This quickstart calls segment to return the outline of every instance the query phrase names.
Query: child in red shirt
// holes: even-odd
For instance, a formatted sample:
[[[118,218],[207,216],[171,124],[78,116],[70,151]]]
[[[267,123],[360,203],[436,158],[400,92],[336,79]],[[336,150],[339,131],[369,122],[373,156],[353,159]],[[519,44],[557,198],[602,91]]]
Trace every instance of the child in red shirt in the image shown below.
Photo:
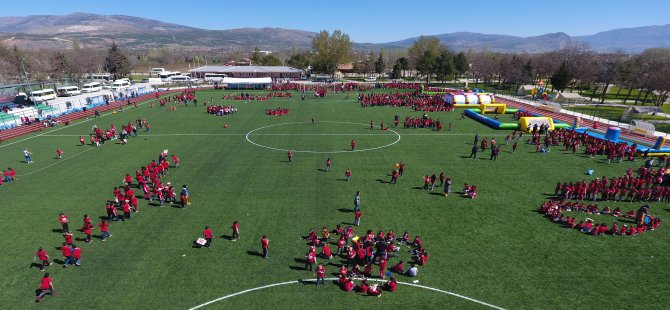
[[[206,226],[204,230],[203,231],[203,235],[206,241],[205,245],[204,246],[208,248],[211,246],[211,242],[213,237],[213,234],[209,226]]]
[[[40,270],[40,271],[44,271],[45,266],[49,266],[53,265],[49,262],[49,256],[48,256],[46,251],[41,247],[39,247],[35,254],[35,258],[39,259],[41,261]]]
[[[41,282],[40,286],[36,291],[36,297],[35,302],[40,302],[43,297],[47,294],[49,293],[52,295],[54,294],[54,290],[52,282],[52,280],[50,277],[49,273],[45,273],[45,274],[41,280]]]
[[[232,232],[231,241],[237,241],[237,240],[239,237],[239,226],[238,221],[234,221],[231,228],[232,228]]]
[[[269,244],[269,240],[266,235],[263,235],[261,241],[262,250],[263,254],[263,258],[266,259],[269,257],[268,252]]]
[[[317,287],[319,283],[325,285],[325,272],[326,274],[325,268],[326,267],[321,264],[319,264],[316,270],[315,275],[317,280],[316,281],[316,282]]]
[[[59,147],[56,152],[57,154],[57,159],[61,159],[62,157],[63,152]]]

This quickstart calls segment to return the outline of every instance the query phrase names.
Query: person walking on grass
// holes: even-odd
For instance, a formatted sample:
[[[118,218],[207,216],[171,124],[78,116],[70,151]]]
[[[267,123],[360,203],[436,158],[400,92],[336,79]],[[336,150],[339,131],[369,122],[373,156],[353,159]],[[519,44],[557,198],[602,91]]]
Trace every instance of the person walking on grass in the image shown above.
[[[106,241],[106,239],[112,236],[109,232],[109,223],[104,219],[102,219],[100,224],[96,225],[99,227],[101,231],[101,235],[100,237],[102,242]]]
[[[321,264],[319,264],[317,268],[315,273],[316,281],[316,286],[320,285],[318,284],[320,283],[324,285],[325,285],[325,275],[326,271],[325,270],[325,266]]]
[[[360,211],[361,207],[361,195],[360,191],[357,191],[355,195],[354,202],[354,206],[353,211]]]
[[[56,293],[55,292],[54,288],[49,272],[45,273],[41,280],[41,282],[40,286],[36,291],[36,297],[35,302],[40,302],[43,297],[47,294],[51,294],[52,296]]]
[[[260,241],[261,242],[262,252],[263,258],[266,259],[269,257],[268,248],[269,250],[269,240],[266,235],[263,235]]]
[[[24,160],[27,163],[33,163],[32,157],[33,153],[31,153],[27,148],[23,150]]]
[[[77,246],[73,244],[71,245],[72,249],[72,256],[75,267],[79,267],[81,264],[81,248],[75,247]]]
[[[67,243],[63,242],[61,248],[61,252],[64,258],[63,268],[67,268],[68,265],[73,264],[75,263],[74,259],[72,255],[72,249]]]
[[[239,237],[239,226],[238,221],[234,221],[231,228],[232,228],[232,232],[231,241],[237,241],[237,240]]]
[[[331,160],[329,157],[326,162],[326,172],[329,172],[331,169]]]
[[[362,214],[363,213],[359,210],[354,212],[354,225],[356,226],[360,226],[360,221]]]
[[[288,162],[292,162],[293,152],[292,150],[289,150],[287,155],[288,157]]]
[[[41,247],[39,247],[36,252],[35,255],[34,261],[35,259],[39,259],[41,261],[40,270],[40,271],[44,271],[44,268],[53,264],[49,262],[49,257],[46,251]]]
[[[447,177],[444,184],[444,190],[443,192],[445,199],[451,191],[452,183],[452,181],[450,177]]]
[[[474,144],[472,147],[470,156],[469,157],[469,158],[473,158],[476,159],[477,157],[478,148],[477,144]]]
[[[209,226],[206,226],[204,230],[203,231],[203,237],[205,238],[206,242],[204,246],[208,248],[211,246],[211,242],[213,237],[213,234]]]
[[[350,170],[350,169],[347,168],[345,172],[345,177],[347,182],[349,182],[352,174]]]
[[[58,220],[62,227],[62,233],[70,232],[69,231],[69,220],[67,216],[63,213],[60,213]]]
[[[305,267],[303,268],[307,269],[311,270],[309,271],[315,272],[314,267],[315,262],[316,264],[316,253],[315,251],[310,249],[306,256]]]

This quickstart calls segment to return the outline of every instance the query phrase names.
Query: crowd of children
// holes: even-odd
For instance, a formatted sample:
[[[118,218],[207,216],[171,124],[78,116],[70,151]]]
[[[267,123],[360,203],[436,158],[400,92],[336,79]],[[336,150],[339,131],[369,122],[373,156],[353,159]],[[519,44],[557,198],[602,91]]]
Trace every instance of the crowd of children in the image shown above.
[[[454,108],[445,103],[441,95],[424,95],[417,92],[407,93],[392,93],[376,94],[373,92],[367,94],[363,93],[359,93],[358,100],[362,107],[381,106],[404,107],[410,107],[417,111],[450,111]]]
[[[628,169],[625,175],[618,177],[612,177],[608,179],[606,176],[587,182],[583,180],[580,182],[571,182],[557,183],[554,194],[558,198],[565,200],[578,200],[582,201],[587,200],[595,201],[599,200],[604,201],[625,201],[636,202],[640,201],[657,202],[663,201],[670,202],[670,186],[664,184],[664,177],[667,171],[667,166],[661,167],[657,170],[643,166],[638,171],[636,176],[632,168]]]
[[[418,272],[417,266],[423,266],[427,263],[429,256],[421,238],[417,235],[412,239],[406,230],[399,238],[391,229],[386,234],[383,230],[376,233],[368,229],[363,236],[356,236],[354,227],[337,225],[333,231],[324,226],[318,234],[313,228],[302,238],[306,240],[309,247],[304,259],[305,269],[315,273],[317,284],[322,283],[326,273],[325,269],[326,265],[340,266],[337,283],[345,291],[355,290],[363,293],[376,296],[380,294],[382,288],[388,291],[395,291],[397,284],[393,277],[382,286],[375,287],[371,292],[366,279],[374,277],[384,280],[388,275],[393,273],[415,277]],[[399,257],[402,245],[406,245],[410,248],[409,252],[412,258],[411,268],[405,268],[404,263]],[[329,261],[335,258],[340,258],[342,263],[317,264],[317,258]],[[397,258],[398,262],[391,266],[388,262]],[[359,286],[354,285],[354,280],[361,281]],[[330,246],[336,247],[334,252]]]
[[[215,106],[207,106],[207,113],[219,116],[225,116],[233,114],[237,112],[237,108],[231,105],[221,106],[222,105],[217,105]]]
[[[443,126],[442,122],[438,119],[434,119],[430,118],[426,113],[421,117],[414,117],[406,116],[403,123],[403,128],[429,128],[432,130],[437,131],[442,130]]]
[[[278,108],[271,109],[267,109],[265,110],[265,114],[271,116],[278,116],[287,115],[289,114],[289,110],[290,109],[286,108],[276,107]]]
[[[661,224],[661,219],[650,215],[648,205],[640,207],[637,212],[634,209],[624,213],[619,207],[612,210],[608,206],[600,210],[597,204],[586,205],[583,203],[560,201],[546,201],[537,211],[543,214],[552,221],[590,235],[624,235],[633,236],[648,231],[657,229]],[[593,215],[606,215],[618,218],[628,219],[630,226],[627,224],[620,225],[616,219],[609,228],[606,223],[596,224],[593,219],[587,218],[578,222],[575,217],[565,216],[564,212],[580,212]]]

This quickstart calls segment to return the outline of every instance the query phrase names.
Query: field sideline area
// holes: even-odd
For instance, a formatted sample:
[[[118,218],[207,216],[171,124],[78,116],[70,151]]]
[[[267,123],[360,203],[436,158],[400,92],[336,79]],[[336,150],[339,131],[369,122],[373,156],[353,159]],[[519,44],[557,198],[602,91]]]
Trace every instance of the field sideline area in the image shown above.
[[[186,309],[238,292],[284,282],[315,278],[312,272],[303,268],[308,246],[302,238],[309,230],[352,225],[354,193],[361,191],[363,216],[355,234],[362,237],[367,230],[419,235],[431,257],[415,278],[395,274],[397,281],[425,286],[436,290],[400,284],[396,292],[384,292],[380,299],[342,290],[331,281],[320,287],[310,283],[290,283],[247,292],[210,304],[203,309],[260,309],[371,308],[486,309],[494,306],[507,309],[630,308],[664,309],[670,302],[667,292],[670,273],[670,235],[666,224],[637,236],[591,236],[554,224],[535,210],[553,195],[556,182],[569,182],[624,175],[628,168],[638,169],[644,161],[606,164],[603,156],[591,158],[556,147],[546,154],[535,153],[535,147],[521,142],[515,153],[503,143],[508,131],[496,131],[460,115],[460,111],[426,113],[446,124],[442,132],[424,128],[379,130],[379,122],[392,126],[394,114],[402,119],[424,115],[409,108],[361,107],[354,91],[350,95],[329,93],[322,99],[309,94],[303,103],[295,91],[292,98],[271,98],[266,101],[241,101],[220,99],[239,92],[212,90],[197,91],[198,106],[178,106],[174,112],[147,102],[134,107],[0,143],[0,170],[10,166],[17,171],[18,181],[1,185],[0,247],[6,250],[0,257],[0,304],[3,309],[49,308],[58,309]],[[96,228],[115,187],[123,185],[123,177],[155,159],[164,148],[181,159],[180,168],[171,167],[163,182],[171,181],[177,192],[183,183],[189,186],[192,205],[184,209],[168,206],[160,208],[140,199],[140,211],[129,221],[111,223],[111,238],[102,243],[98,237],[90,244],[74,240],[82,250],[82,266],[63,268],[59,246],[63,241],[57,217],[62,211],[70,217],[70,229],[79,240],[83,214],[89,214]],[[143,117],[152,125],[149,133],[142,130],[124,146],[113,140],[97,148],[87,141],[93,124],[103,129],[124,124]],[[59,295],[45,297],[41,304],[34,303],[34,292],[43,273],[31,266],[33,254],[40,245],[56,263],[48,268]],[[502,152],[496,161],[489,160],[489,150],[474,159],[468,158],[475,134],[502,142]],[[453,179],[454,192],[445,199],[437,187],[432,191],[422,189],[424,176],[442,172]],[[206,114],[203,102],[235,106],[239,112],[228,116]],[[194,248],[193,241],[201,235],[206,224],[211,227],[215,235],[211,248]],[[336,278],[343,259],[318,260],[326,265],[326,278]],[[396,185],[388,183],[394,163],[404,162],[407,169]],[[651,215],[665,219],[670,209],[666,203],[651,202]],[[464,182],[477,185],[478,195],[474,200],[459,196]],[[611,202],[598,205],[636,211],[643,203]],[[409,266],[409,246],[401,245],[399,257],[388,260],[389,268],[401,259]],[[269,259],[259,256],[261,235],[270,239]],[[233,221],[239,221],[241,236],[237,242],[228,241]],[[266,116],[265,109],[288,108],[288,115]],[[612,224],[612,216],[588,215],[598,223]],[[33,153],[34,164],[22,163],[24,147]],[[332,159],[332,172],[324,171],[327,158]],[[345,169],[352,170],[351,182],[344,180]],[[357,140],[356,152],[349,151],[351,139]],[[292,162],[287,161],[287,149],[295,150]],[[56,159],[57,148],[63,149],[63,159]],[[79,146],[79,136],[84,136],[87,145]],[[501,115],[502,121],[512,121],[511,115]],[[596,172],[591,177],[583,173],[591,168]]]

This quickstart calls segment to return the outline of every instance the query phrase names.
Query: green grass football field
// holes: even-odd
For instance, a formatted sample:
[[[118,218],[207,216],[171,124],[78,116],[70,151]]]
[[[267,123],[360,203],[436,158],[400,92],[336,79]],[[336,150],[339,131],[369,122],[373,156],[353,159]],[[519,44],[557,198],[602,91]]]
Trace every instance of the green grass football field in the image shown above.
[[[665,227],[633,237],[612,236],[592,237],[555,225],[534,210],[553,193],[556,182],[589,180],[602,176],[621,176],[628,167],[638,168],[642,161],[606,165],[601,158],[589,158],[556,148],[547,154],[537,154],[532,146],[521,144],[515,154],[505,145],[497,161],[488,161],[488,151],[477,159],[467,158],[475,134],[502,142],[509,132],[492,130],[470,119],[461,120],[459,111],[428,113],[446,124],[453,121],[453,130],[405,129],[379,130],[379,121],[391,125],[394,115],[416,117],[424,114],[407,108],[359,107],[354,95],[329,94],[324,98],[276,98],[266,101],[223,101],[221,91],[198,91],[198,99],[237,106],[238,112],[230,116],[206,115],[204,106],[177,107],[175,112],[146,105],[22,137],[0,143],[0,167],[14,167],[19,181],[2,185],[0,227],[0,309],[187,309],[227,295],[280,282],[314,278],[301,262],[309,246],[299,238],[312,229],[353,223],[352,203],[356,190],[362,193],[362,222],[355,234],[362,235],[368,229],[420,235],[431,256],[426,266],[420,267],[417,279],[398,275],[398,280],[458,294],[506,309],[630,308],[663,309],[668,304],[670,235]],[[96,225],[115,186],[121,185],[123,176],[152,161],[164,149],[179,156],[183,163],[161,180],[177,185],[188,184],[193,202],[188,209],[149,206],[140,199],[140,212],[127,222],[113,222],[110,231],[114,236],[102,243],[98,238],[91,244],[75,241],[83,250],[82,267],[65,269],[56,264],[48,268],[60,296],[47,296],[40,305],[33,302],[42,272],[31,266],[34,251],[42,245],[53,259],[63,260],[57,247],[63,240],[57,220],[60,211],[70,216],[72,230],[80,227],[83,214],[88,213]],[[258,309],[371,308],[484,309],[488,306],[436,290],[400,285],[398,291],[375,298],[341,290],[330,281],[324,286],[289,284],[252,291],[207,306],[211,309]],[[142,132],[125,146],[113,141],[100,147],[79,146],[78,136],[88,137],[93,123],[104,129],[114,123],[118,126],[139,117],[148,119],[152,132]],[[421,190],[423,175],[443,172],[453,178],[455,192],[446,199],[434,191]],[[207,224],[216,236],[210,249],[191,247]],[[406,162],[405,174],[395,186],[387,183],[394,162]],[[458,196],[464,182],[478,186],[478,198],[471,200]],[[261,250],[259,240],[264,233],[270,240],[270,259],[263,259],[255,254]],[[240,223],[241,237],[236,243],[225,239],[234,220]],[[652,203],[651,214],[664,219],[669,209],[665,203]],[[291,109],[287,116],[266,116],[265,109],[281,107]],[[600,203],[626,211],[640,207],[640,203]],[[326,262],[328,278],[339,271],[340,258]],[[34,164],[23,164],[22,148],[33,151]],[[344,172],[348,167],[353,172],[351,182],[344,181]],[[332,159],[333,171],[324,172],[326,158]],[[408,247],[401,247],[401,259],[409,261]],[[595,216],[596,221],[611,224],[612,217]],[[286,148],[296,151],[291,163],[287,162]],[[349,152],[351,139],[358,141],[357,152]],[[54,159],[57,147],[64,151],[63,159]],[[587,169],[595,169],[595,176],[583,175]],[[368,129],[372,119],[376,129]]]

